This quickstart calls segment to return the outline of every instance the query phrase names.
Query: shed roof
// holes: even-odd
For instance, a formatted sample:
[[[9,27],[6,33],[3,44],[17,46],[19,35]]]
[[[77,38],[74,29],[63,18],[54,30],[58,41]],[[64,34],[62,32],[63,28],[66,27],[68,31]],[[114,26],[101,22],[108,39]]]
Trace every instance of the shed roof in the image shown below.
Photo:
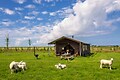
[[[48,43],[49,44],[57,44],[55,43],[61,40],[66,39],[79,43],[87,44],[89,43],[85,43],[78,40],[75,40],[75,39],[63,36],[53,41]]]

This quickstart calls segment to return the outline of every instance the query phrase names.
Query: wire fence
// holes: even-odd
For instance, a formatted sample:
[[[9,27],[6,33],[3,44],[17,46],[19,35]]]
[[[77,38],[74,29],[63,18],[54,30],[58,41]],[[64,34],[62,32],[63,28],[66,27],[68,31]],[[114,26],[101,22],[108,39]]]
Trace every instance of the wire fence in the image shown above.
[[[120,46],[91,46],[91,52],[120,52]]]
[[[54,47],[8,47],[10,48],[4,47],[0,47],[0,52],[11,51],[23,52],[27,51],[25,52],[29,51],[27,52],[32,51],[34,51],[34,49],[37,51],[47,51],[51,50],[49,51],[54,51]]]
[[[35,49],[37,51],[53,51],[56,49],[52,46],[53,47],[47,47],[49,46],[45,47],[7,47],[9,48],[5,47],[0,47],[0,52],[11,51],[22,52],[27,51],[25,52],[33,51]],[[120,46],[91,46],[90,48],[90,52],[120,52]]]

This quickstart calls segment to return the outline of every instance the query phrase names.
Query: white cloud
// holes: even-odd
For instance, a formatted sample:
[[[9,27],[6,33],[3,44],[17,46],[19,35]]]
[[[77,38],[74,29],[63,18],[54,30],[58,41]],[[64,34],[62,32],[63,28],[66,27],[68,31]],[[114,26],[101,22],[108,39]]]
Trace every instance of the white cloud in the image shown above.
[[[16,23],[28,24],[29,24],[31,23],[27,20],[26,20],[18,19],[20,20],[16,20]]]
[[[54,25],[52,30],[48,33],[45,34],[40,37],[40,42],[48,42],[64,35],[72,35],[89,36],[104,34],[107,34],[114,30],[113,26],[112,25],[108,25],[109,23],[109,21],[106,21],[107,17],[107,12],[106,12],[109,7],[113,7],[115,5],[110,5],[113,4],[113,2],[116,6],[117,5],[119,4],[120,6],[120,3],[115,3],[115,2],[119,0],[106,0],[108,1],[104,0],[99,0],[101,1],[95,0],[86,0],[85,2],[81,2],[79,1],[73,6],[72,10],[70,9],[65,11],[69,13],[69,15],[56,25]],[[117,9],[116,7],[115,11]]]
[[[5,8],[7,9],[5,9],[2,11],[9,15],[12,15],[16,13],[12,10]]]
[[[73,13],[73,9],[70,9],[70,7],[65,7],[60,10],[58,10],[54,12],[49,12],[49,15],[52,16],[56,16],[56,15],[60,17],[58,18],[63,18],[67,17],[71,14]],[[47,13],[48,15],[48,12]]]
[[[19,7],[15,7],[15,10],[21,11],[24,10],[23,8]]]
[[[22,4],[27,1],[25,0],[12,0],[15,1],[17,3]]]
[[[30,4],[24,7],[27,8],[31,9],[35,8],[35,5]]]
[[[56,16],[56,12],[50,12],[50,16]]]
[[[42,21],[40,20],[44,20],[41,18],[37,18],[37,20]]]
[[[47,11],[43,11],[42,14],[48,14],[48,12]]]
[[[22,20],[21,23],[25,24],[29,24],[29,21]]]
[[[41,0],[33,0],[34,3],[41,4]]]
[[[26,16],[23,18],[31,20],[36,18],[33,16]]]
[[[108,6],[106,10],[107,13],[109,13],[116,10],[120,10],[120,0],[117,0],[113,2],[112,1],[111,5]]]
[[[69,7],[65,7],[63,8],[61,9],[63,10],[58,10],[57,12],[60,16],[67,17],[71,14],[75,13],[74,12],[73,9],[72,9]]]
[[[52,2],[54,0],[44,0],[47,2]]]
[[[11,15],[15,14],[15,11],[12,10],[7,8],[0,8],[0,12],[1,11],[9,15]]]
[[[3,8],[0,8],[0,11],[3,11]]]
[[[31,27],[33,28],[28,28],[24,27],[11,29],[5,28],[1,28],[0,33],[0,40],[5,38],[5,35],[8,34],[9,34],[10,40],[10,46],[22,46],[20,45],[24,46],[28,46],[28,41],[27,43],[28,39],[31,39],[32,43],[32,46],[34,42],[34,45],[41,45],[35,42],[38,40],[39,40],[40,37],[38,36],[42,35],[47,32],[51,30],[50,29],[49,27],[37,25],[38,26]]]
[[[5,26],[9,26],[13,24],[12,22],[2,22],[1,24]]]
[[[70,14],[73,13],[73,9],[68,8],[64,10],[65,15],[66,14]]]
[[[37,11],[31,11],[33,12],[29,12],[28,15],[34,15],[36,16],[40,13]]]
[[[18,46],[23,42],[29,39],[27,38],[17,38],[15,44],[13,45]],[[26,44],[26,46],[27,46],[27,45]]]
[[[5,19],[1,22],[0,23],[1,25],[5,26],[9,26],[14,24],[15,23],[7,19]]]

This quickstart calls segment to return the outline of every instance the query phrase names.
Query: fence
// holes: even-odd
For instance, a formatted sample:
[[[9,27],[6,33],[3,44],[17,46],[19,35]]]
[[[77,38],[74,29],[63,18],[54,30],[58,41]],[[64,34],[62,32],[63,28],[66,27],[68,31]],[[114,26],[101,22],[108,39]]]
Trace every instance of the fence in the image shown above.
[[[120,46],[91,46],[91,52],[120,52]]]
[[[0,47],[0,52],[11,51],[15,51],[19,52],[20,50],[20,52],[29,51],[33,51],[35,49],[37,51],[50,51],[48,50],[53,51],[54,51],[54,47],[34,47],[36,48],[32,47],[8,47],[10,48],[4,47]]]

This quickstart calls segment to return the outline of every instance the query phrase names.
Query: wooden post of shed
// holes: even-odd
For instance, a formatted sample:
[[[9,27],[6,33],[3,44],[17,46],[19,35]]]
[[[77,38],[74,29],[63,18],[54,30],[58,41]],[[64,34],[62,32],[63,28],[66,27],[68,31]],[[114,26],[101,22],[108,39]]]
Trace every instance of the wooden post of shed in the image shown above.
[[[81,49],[81,43],[78,44],[80,44],[79,49],[80,52],[79,53],[80,57],[81,55],[81,51],[82,47]]]

